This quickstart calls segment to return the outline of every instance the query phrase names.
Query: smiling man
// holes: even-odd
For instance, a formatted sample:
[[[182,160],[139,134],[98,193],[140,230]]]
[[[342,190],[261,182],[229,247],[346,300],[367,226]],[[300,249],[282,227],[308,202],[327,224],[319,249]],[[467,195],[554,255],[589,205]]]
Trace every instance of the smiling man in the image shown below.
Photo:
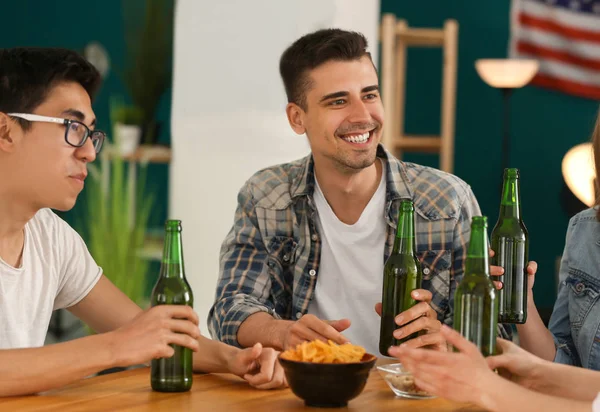
[[[430,168],[397,160],[379,144],[384,123],[384,111],[380,97],[378,76],[367,48],[367,41],[360,33],[327,28],[297,39],[281,56],[280,69],[288,99],[286,111],[290,125],[297,134],[307,136],[312,153],[306,158],[260,171],[250,178],[240,191],[233,227],[222,245],[220,276],[215,303],[209,315],[212,336],[233,345],[250,346],[258,342],[278,349],[287,348],[307,340],[326,339],[363,345],[370,353],[378,354],[379,318],[384,263],[391,252],[401,199],[412,199],[415,205],[417,249],[424,268],[423,288],[412,293],[420,303],[396,318],[396,336],[401,337],[420,330],[425,332],[407,343],[414,347],[426,346],[446,350],[445,342],[440,333],[441,322],[452,324],[454,291],[462,275],[472,216],[481,212],[469,186],[455,176]]]
[[[202,337],[198,328],[198,316],[188,306],[162,305],[143,311],[108,280],[94,261],[80,236],[50,209],[65,211],[72,208],[84,186],[88,163],[94,161],[105,139],[105,134],[95,129],[96,119],[90,102],[101,80],[97,70],[75,52],[59,49],[17,48],[0,50],[0,396],[30,394],[60,386],[110,367],[136,365],[173,354],[172,343],[194,349],[194,370],[200,372],[230,372],[243,377],[256,387],[267,388],[285,385],[283,371],[276,361],[277,352],[259,345],[244,350]],[[52,311],[65,307],[99,333],[94,335],[59,344],[43,346]]]

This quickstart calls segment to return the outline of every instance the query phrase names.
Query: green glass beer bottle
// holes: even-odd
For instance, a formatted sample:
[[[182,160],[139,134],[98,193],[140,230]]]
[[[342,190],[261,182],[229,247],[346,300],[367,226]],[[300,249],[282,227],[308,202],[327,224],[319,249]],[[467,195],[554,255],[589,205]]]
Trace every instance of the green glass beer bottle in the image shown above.
[[[502,196],[498,221],[491,234],[491,246],[495,253],[491,264],[504,268],[504,273],[498,280],[502,282],[503,286],[498,292],[498,322],[521,324],[525,323],[527,318],[527,301],[528,279],[526,268],[528,260],[528,246],[529,240],[527,230],[521,218],[521,208],[519,182],[519,170],[514,168],[509,168],[504,171]]]
[[[494,355],[496,350],[497,320],[496,290],[489,275],[489,247],[487,233],[487,217],[480,216],[472,218],[470,241],[465,264],[464,276],[459,284],[455,293],[455,300],[454,329],[467,339],[475,344],[484,356]]]
[[[187,305],[193,308],[193,296],[191,288],[185,277],[182,245],[181,220],[167,220],[165,226],[166,234],[163,255],[159,277],[151,295],[151,306],[168,304],[177,305]],[[181,392],[191,390],[193,379],[193,361],[191,349],[176,345],[171,345],[175,352],[172,357],[151,360],[151,385],[153,390],[161,392]]]
[[[379,350],[382,355],[388,356],[388,347],[398,345],[417,336],[418,332],[399,339],[394,338],[393,333],[398,327],[395,322],[395,317],[400,313],[412,307],[417,303],[410,295],[413,290],[421,288],[422,276],[422,270],[421,265],[416,255],[415,226],[414,219],[414,206],[411,200],[402,200],[400,205],[397,229],[392,252],[385,264],[382,294],[382,308],[380,332]]]

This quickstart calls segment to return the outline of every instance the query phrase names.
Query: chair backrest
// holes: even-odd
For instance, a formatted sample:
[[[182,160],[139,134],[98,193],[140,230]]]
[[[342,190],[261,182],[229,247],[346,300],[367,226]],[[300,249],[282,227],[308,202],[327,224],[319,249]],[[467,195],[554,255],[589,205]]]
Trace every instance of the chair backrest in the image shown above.
[[[386,113],[386,125],[383,133],[382,144],[400,159],[403,151],[434,153],[440,153],[440,169],[450,173],[453,173],[455,120],[458,29],[458,23],[453,19],[446,20],[443,29],[425,28],[410,28],[405,20],[397,20],[395,14],[383,14],[380,36],[382,48],[382,83],[383,102]],[[408,47],[442,47],[443,56],[441,102],[441,130],[439,135],[433,136],[414,135],[414,136],[405,135],[404,130],[406,68],[407,64],[406,51]]]

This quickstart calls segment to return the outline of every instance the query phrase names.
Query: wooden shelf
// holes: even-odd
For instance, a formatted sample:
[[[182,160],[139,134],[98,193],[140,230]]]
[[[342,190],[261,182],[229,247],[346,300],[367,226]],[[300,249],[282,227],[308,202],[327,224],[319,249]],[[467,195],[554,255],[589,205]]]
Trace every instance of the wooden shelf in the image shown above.
[[[401,36],[403,42],[406,46],[437,47],[443,46],[444,42],[444,32],[440,29],[416,28],[411,28],[400,26],[395,27],[395,33],[397,36]],[[378,35],[380,39],[383,37],[381,28]]]
[[[139,249],[136,253],[136,255],[143,260],[158,261],[160,262],[162,260],[163,250],[162,248],[154,247],[145,247],[141,249]]]
[[[141,258],[146,260],[157,261],[161,261],[162,259],[164,242],[164,230],[161,228],[149,228],[146,233],[144,240],[144,244],[141,249],[137,250],[136,255]]]
[[[403,39],[407,46],[443,46],[444,42],[444,34],[443,30],[422,28],[414,28],[402,29],[400,28],[396,30],[397,35],[405,37]]]
[[[148,146],[142,145],[133,154],[125,156],[121,156],[125,161],[143,163],[158,163],[167,164],[171,162],[172,157],[170,148],[163,146]],[[105,148],[106,150],[106,154],[110,157],[114,157],[116,153],[116,148],[109,146]]]

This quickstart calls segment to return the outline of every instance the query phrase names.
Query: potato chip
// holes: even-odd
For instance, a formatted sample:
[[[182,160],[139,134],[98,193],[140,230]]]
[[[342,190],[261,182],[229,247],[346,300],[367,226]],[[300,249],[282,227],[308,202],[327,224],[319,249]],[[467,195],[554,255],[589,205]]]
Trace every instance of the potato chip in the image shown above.
[[[315,340],[310,342],[304,342],[296,346],[296,349],[289,349],[283,352],[281,356],[285,359],[295,361],[317,363],[353,363],[360,362],[367,351],[361,346],[350,344],[345,344],[339,345],[330,340],[326,343],[320,340]]]

